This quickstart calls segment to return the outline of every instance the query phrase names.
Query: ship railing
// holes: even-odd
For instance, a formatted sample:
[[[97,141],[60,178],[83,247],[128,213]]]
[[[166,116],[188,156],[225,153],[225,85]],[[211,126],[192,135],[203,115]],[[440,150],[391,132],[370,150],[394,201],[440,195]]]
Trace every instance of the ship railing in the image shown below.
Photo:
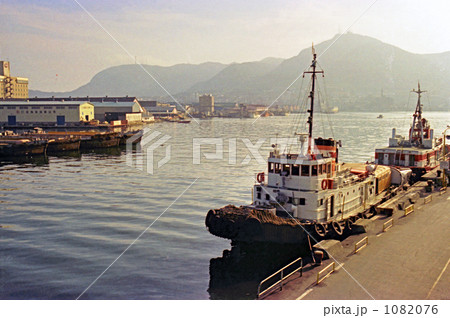
[[[300,272],[300,276],[302,276],[303,268],[303,262],[302,257],[300,257],[266,278],[260,282],[258,286],[257,295],[257,299],[261,299],[262,294],[263,295],[270,290],[272,290],[275,286],[279,286],[280,290],[282,290],[283,282],[287,279],[293,275],[298,272]],[[275,277],[278,275],[280,275],[278,280],[268,287],[262,291],[261,290],[263,284]],[[286,270],[290,267],[298,263],[299,265],[300,266],[294,268],[290,273],[286,275]]]

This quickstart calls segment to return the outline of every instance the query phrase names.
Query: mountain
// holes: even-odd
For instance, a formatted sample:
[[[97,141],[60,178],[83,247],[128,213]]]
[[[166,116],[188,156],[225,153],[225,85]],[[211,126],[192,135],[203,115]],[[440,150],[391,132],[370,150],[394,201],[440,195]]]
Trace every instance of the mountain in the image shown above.
[[[342,110],[371,110],[375,111],[406,110],[410,90],[415,87],[420,79],[421,87],[429,91],[431,105],[429,109],[440,110],[448,110],[450,94],[450,51],[438,54],[413,54],[370,37],[349,33],[343,35],[337,35],[333,38],[315,46],[319,64],[325,71],[324,81],[326,85],[326,94],[331,107],[337,106]],[[255,102],[255,96],[262,100],[269,105],[288,87],[298,78],[298,79],[276,103],[281,104],[294,104],[298,99],[300,86],[303,88],[303,93],[309,82],[309,77],[302,78],[302,72],[311,64],[311,48],[306,48],[296,56],[285,60],[265,74],[247,79],[236,71],[234,80],[238,89],[230,90],[232,80],[228,78],[221,83],[217,82],[219,74],[213,77],[214,86],[203,82],[192,87],[199,91],[208,91],[217,96],[227,91],[227,98],[243,101]],[[222,72],[228,71],[226,67]]]
[[[259,82],[266,74],[276,68],[284,59],[267,58],[257,62],[235,63],[228,66],[211,78],[193,85],[192,87],[185,92],[186,94],[205,93],[214,92],[217,98],[224,100],[228,97],[235,96],[244,95],[252,91],[257,92],[259,89]]]
[[[212,77],[227,66],[226,64],[208,62],[196,65],[190,64],[180,64],[168,67],[157,66],[153,65],[142,65],[134,64],[111,67],[96,74],[91,81],[75,90],[68,92],[58,92],[46,93],[38,91],[31,91],[29,96],[103,96],[107,95],[112,96],[123,96],[127,95],[131,96],[148,97],[164,97],[168,95],[167,93],[176,94],[185,91],[194,83],[202,81]],[[162,87],[166,88],[167,92]]]
[[[405,110],[410,90],[420,81],[422,88],[428,90],[431,104],[430,110],[448,110],[450,101],[450,52],[434,54],[414,54],[367,36],[347,33],[315,45],[319,63],[325,72],[324,82],[319,81],[319,88],[324,95],[325,91],[331,107],[337,106],[342,110],[359,111],[370,110],[374,111]],[[306,48],[297,55],[287,59],[267,58],[257,62],[233,63],[228,65],[217,63],[205,63],[197,65],[183,64],[166,67],[144,65],[145,69],[172,94],[181,101],[189,103],[198,101],[198,94],[211,93],[216,97],[216,101],[262,103],[271,104],[281,93],[282,95],[274,104],[295,104],[300,94],[300,87],[305,90],[309,82],[308,76],[303,79],[302,72],[311,64],[311,48]],[[71,92],[59,93],[46,93],[57,96],[130,95],[141,97],[150,97],[168,101],[172,100],[139,65],[124,65],[109,68],[95,75],[89,83]]]

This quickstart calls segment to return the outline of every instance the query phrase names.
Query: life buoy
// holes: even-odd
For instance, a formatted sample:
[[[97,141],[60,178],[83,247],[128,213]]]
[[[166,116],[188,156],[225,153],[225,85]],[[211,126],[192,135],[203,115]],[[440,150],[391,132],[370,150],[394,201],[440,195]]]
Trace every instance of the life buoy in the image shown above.
[[[328,181],[327,179],[323,179],[321,185],[322,189],[325,190],[327,189],[328,185]]]
[[[265,175],[263,171],[262,173],[258,173],[257,176],[257,182],[262,183],[263,183],[265,179]]]

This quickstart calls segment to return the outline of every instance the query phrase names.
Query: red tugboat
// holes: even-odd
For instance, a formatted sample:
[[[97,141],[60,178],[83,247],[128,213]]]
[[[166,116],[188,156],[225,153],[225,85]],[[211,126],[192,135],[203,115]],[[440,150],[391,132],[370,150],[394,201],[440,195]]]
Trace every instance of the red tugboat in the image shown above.
[[[392,136],[389,140],[389,146],[375,150],[375,164],[411,169],[413,174],[413,180],[416,181],[424,174],[428,171],[435,168],[439,165],[439,160],[443,155],[443,138],[438,138],[434,137],[434,130],[430,128],[430,124],[426,119],[422,117],[422,112],[423,106],[421,103],[421,93],[427,92],[420,89],[420,83],[418,83],[418,90],[413,89],[412,92],[417,93],[418,97],[417,105],[413,117],[413,121],[409,133],[408,140],[403,136],[397,135],[394,127],[392,131]]]

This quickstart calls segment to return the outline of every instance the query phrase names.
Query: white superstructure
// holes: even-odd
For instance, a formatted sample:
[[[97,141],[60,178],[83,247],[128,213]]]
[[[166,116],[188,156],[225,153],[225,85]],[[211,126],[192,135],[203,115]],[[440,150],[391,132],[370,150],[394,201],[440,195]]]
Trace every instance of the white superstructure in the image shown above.
[[[378,195],[390,186],[391,176],[390,168],[366,164],[338,164],[338,142],[332,139],[313,138],[312,134],[314,107],[314,99],[316,74],[323,74],[323,70],[316,70],[316,55],[313,50],[313,60],[309,71],[305,72],[312,74],[311,89],[309,96],[310,100],[309,119],[308,117],[309,134],[300,135],[301,149],[298,153],[280,153],[276,144],[268,159],[268,168],[267,174],[263,173],[258,174],[257,181],[253,189],[253,206],[260,209],[276,210],[277,215],[283,217],[291,217],[318,222],[326,222],[330,220],[339,221],[364,211],[379,200]]]

